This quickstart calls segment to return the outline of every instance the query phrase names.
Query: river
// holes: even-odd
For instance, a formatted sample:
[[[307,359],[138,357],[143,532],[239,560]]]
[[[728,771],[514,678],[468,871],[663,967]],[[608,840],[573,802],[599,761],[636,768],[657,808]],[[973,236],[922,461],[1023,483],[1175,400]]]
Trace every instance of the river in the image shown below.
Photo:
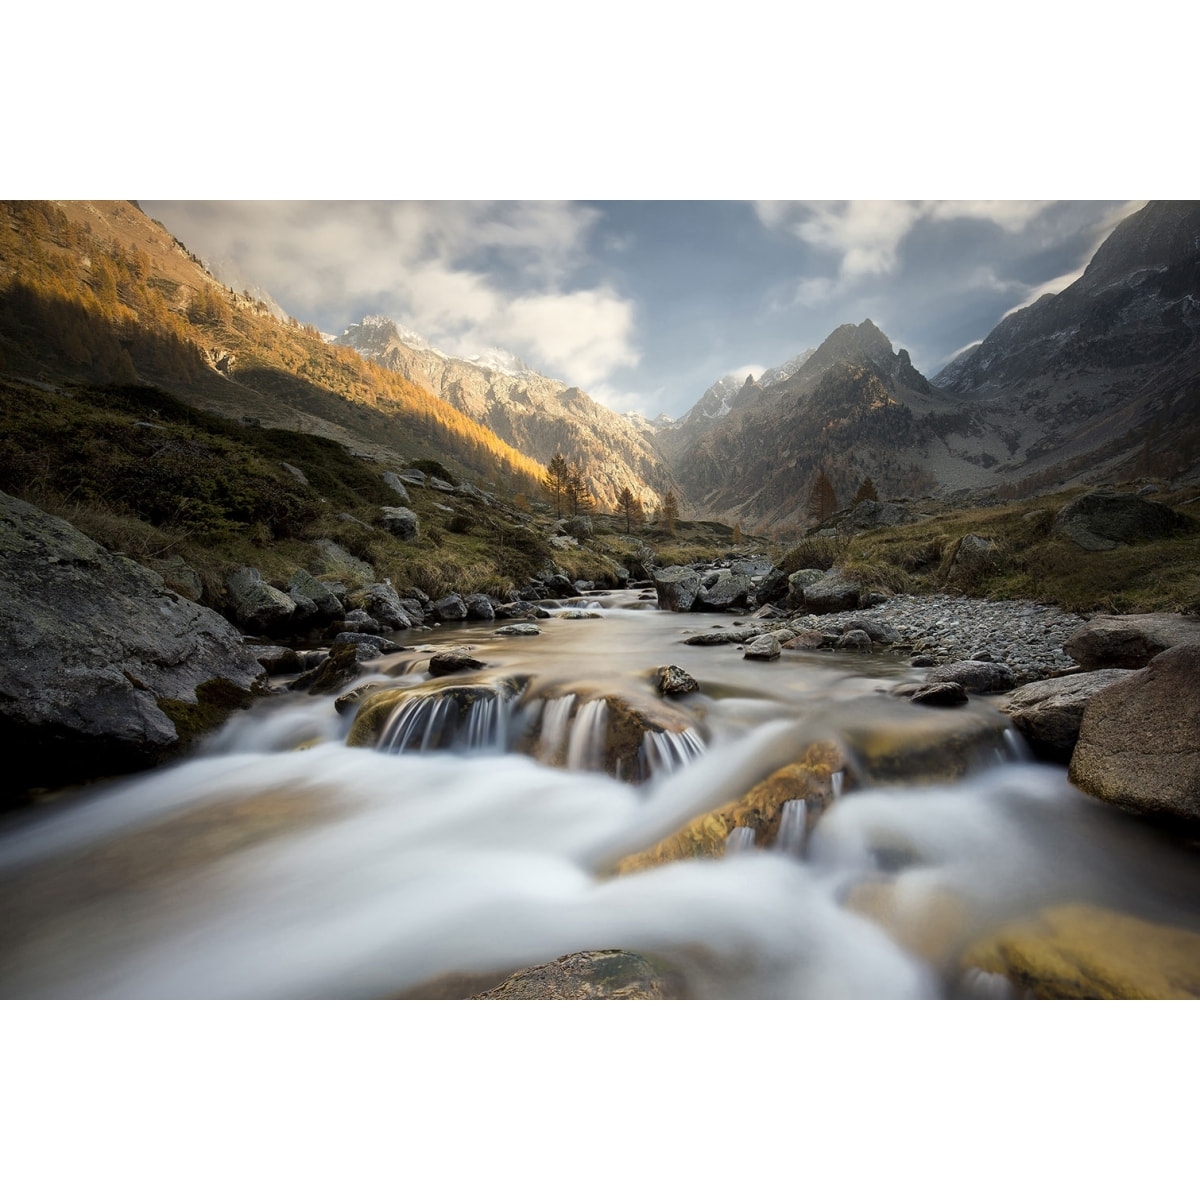
[[[447,972],[508,972],[579,950],[619,948],[668,959],[696,998],[1001,998],[1014,994],[1004,977],[959,963],[962,947],[1000,925],[1061,904],[1101,906],[1187,930],[1200,930],[1193,856],[1157,832],[1074,791],[1061,769],[1029,762],[1016,735],[985,698],[953,711],[920,708],[886,694],[894,684],[923,677],[898,655],[788,652],[773,662],[744,661],[740,645],[685,646],[684,637],[732,622],[722,615],[661,613],[647,596],[626,591],[580,601],[596,618],[540,620],[538,637],[501,637],[490,623],[449,626],[397,636],[397,652],[371,664],[364,679],[412,689],[417,696],[460,683],[496,687],[498,700],[455,725],[428,695],[384,730],[393,752],[345,745],[354,711],[336,712],[334,696],[274,695],[237,716],[189,758],[169,767],[88,788],[9,820],[0,836],[0,996],[84,998],[393,997]],[[814,824],[801,795],[792,800],[769,847],[749,829],[732,830],[723,855],[622,872],[613,868],[757,783],[820,740],[840,746],[846,765],[830,781],[832,803]],[[667,725],[609,774],[602,772],[605,696],[666,717]],[[468,676],[431,680],[426,669],[431,650],[465,645],[488,666]],[[652,669],[662,663],[683,667],[701,690],[669,701],[656,693]],[[968,771],[952,782],[937,781],[939,762],[963,759]]]

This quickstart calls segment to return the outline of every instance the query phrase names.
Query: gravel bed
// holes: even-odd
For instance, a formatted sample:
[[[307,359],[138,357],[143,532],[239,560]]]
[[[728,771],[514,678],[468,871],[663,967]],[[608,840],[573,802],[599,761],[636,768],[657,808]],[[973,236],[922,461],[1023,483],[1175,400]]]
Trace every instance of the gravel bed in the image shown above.
[[[887,624],[900,635],[902,644],[911,646],[913,655],[925,655],[934,660],[934,665],[981,657],[1009,665],[1019,685],[1075,668],[1077,664],[1062,651],[1063,644],[1087,621],[1056,607],[1021,601],[990,601],[968,597],[903,595],[892,598],[872,608],[788,619],[788,624],[796,629],[807,627],[838,634],[856,616]]]

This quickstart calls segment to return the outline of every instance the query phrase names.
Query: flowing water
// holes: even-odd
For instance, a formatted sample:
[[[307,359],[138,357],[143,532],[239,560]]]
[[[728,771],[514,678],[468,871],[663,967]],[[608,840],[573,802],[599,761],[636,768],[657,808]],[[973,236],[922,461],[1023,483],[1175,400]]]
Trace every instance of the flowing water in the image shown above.
[[[447,972],[508,972],[578,950],[617,947],[667,958],[697,998],[1009,996],[1008,981],[958,962],[963,946],[1000,924],[1064,902],[1106,906],[1192,931],[1200,926],[1193,856],[1157,833],[1073,791],[1061,770],[1022,761],[1021,742],[985,699],[953,712],[920,709],[883,693],[919,673],[887,655],[786,654],[774,662],[743,662],[740,646],[688,647],[682,639],[729,618],[658,612],[649,598],[622,593],[592,599],[603,619],[541,621],[539,637],[497,637],[491,625],[457,626],[409,636],[397,653],[371,665],[371,681],[408,690],[383,724],[377,749],[345,745],[354,712],[337,713],[333,697],[273,696],[235,718],[188,761],[86,790],[8,822],[0,836],[0,995],[45,997],[390,997]],[[822,793],[787,797],[769,845],[750,827],[733,826],[714,856],[623,872],[613,868],[750,789],[821,740],[840,747],[845,763]],[[431,649],[463,645],[489,666],[472,674],[432,680],[424,669]],[[652,670],[671,662],[693,674],[702,690],[672,701],[657,695]],[[612,751],[627,710],[648,714],[652,725]],[[954,761],[967,772],[954,782],[921,782]],[[944,929],[937,946],[921,940],[934,927]]]

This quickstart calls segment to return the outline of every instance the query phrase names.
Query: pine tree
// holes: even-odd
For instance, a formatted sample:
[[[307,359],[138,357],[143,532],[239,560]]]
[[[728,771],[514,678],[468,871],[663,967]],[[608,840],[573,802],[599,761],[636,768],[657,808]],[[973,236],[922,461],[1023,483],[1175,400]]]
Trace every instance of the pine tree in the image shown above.
[[[664,498],[660,512],[660,517],[664,524],[669,535],[674,537],[676,521],[679,517],[678,503],[674,492],[669,490]]]
[[[563,502],[567,498],[570,479],[570,469],[565,459],[561,453],[556,453],[551,459],[542,482],[543,489],[555,504],[556,516],[562,518]]]
[[[807,512],[810,519],[818,525],[822,525],[830,517],[838,511],[838,501],[831,483],[822,469],[813,485],[808,501]]]
[[[630,533],[632,524],[644,521],[644,514],[640,500],[634,496],[627,486],[622,488],[617,498],[618,513],[624,516],[626,533]]]
[[[856,492],[851,505],[855,506],[861,502],[867,500],[874,501],[878,500],[877,490],[872,479],[868,476],[863,481]]]

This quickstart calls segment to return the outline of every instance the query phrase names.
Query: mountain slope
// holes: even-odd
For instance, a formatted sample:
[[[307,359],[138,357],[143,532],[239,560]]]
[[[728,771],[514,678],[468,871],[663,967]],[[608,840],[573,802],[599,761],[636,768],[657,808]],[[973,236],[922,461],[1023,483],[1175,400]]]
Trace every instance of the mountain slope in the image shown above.
[[[579,389],[541,375],[510,354],[498,350],[472,360],[450,356],[431,346],[422,336],[380,315],[351,326],[337,341],[438,396],[527,455],[546,463],[556,452],[581,466],[594,495],[604,508],[615,508],[617,495],[627,486],[648,507],[657,507],[668,489],[678,487],[650,432],[597,403]]]
[[[1120,223],[1099,248],[1080,279],[1059,294],[1044,296],[1028,307],[1008,315],[980,344],[948,364],[932,381],[950,393],[989,407],[1014,435],[1018,452],[998,472],[999,478],[1022,479],[1035,472],[1065,482],[1081,470],[1098,479],[1124,473],[1173,472],[1195,460],[1200,436],[1200,202],[1152,202]]]
[[[5,202],[0,205],[0,370],[14,376],[91,383],[153,383],[211,412],[268,426],[317,433],[342,442],[358,454],[392,464],[418,457],[442,459],[452,470],[518,490],[536,489],[544,467],[436,396],[344,348],[326,345],[316,329],[272,316],[266,304],[222,287],[170,233],[128,201],[104,202]]]

